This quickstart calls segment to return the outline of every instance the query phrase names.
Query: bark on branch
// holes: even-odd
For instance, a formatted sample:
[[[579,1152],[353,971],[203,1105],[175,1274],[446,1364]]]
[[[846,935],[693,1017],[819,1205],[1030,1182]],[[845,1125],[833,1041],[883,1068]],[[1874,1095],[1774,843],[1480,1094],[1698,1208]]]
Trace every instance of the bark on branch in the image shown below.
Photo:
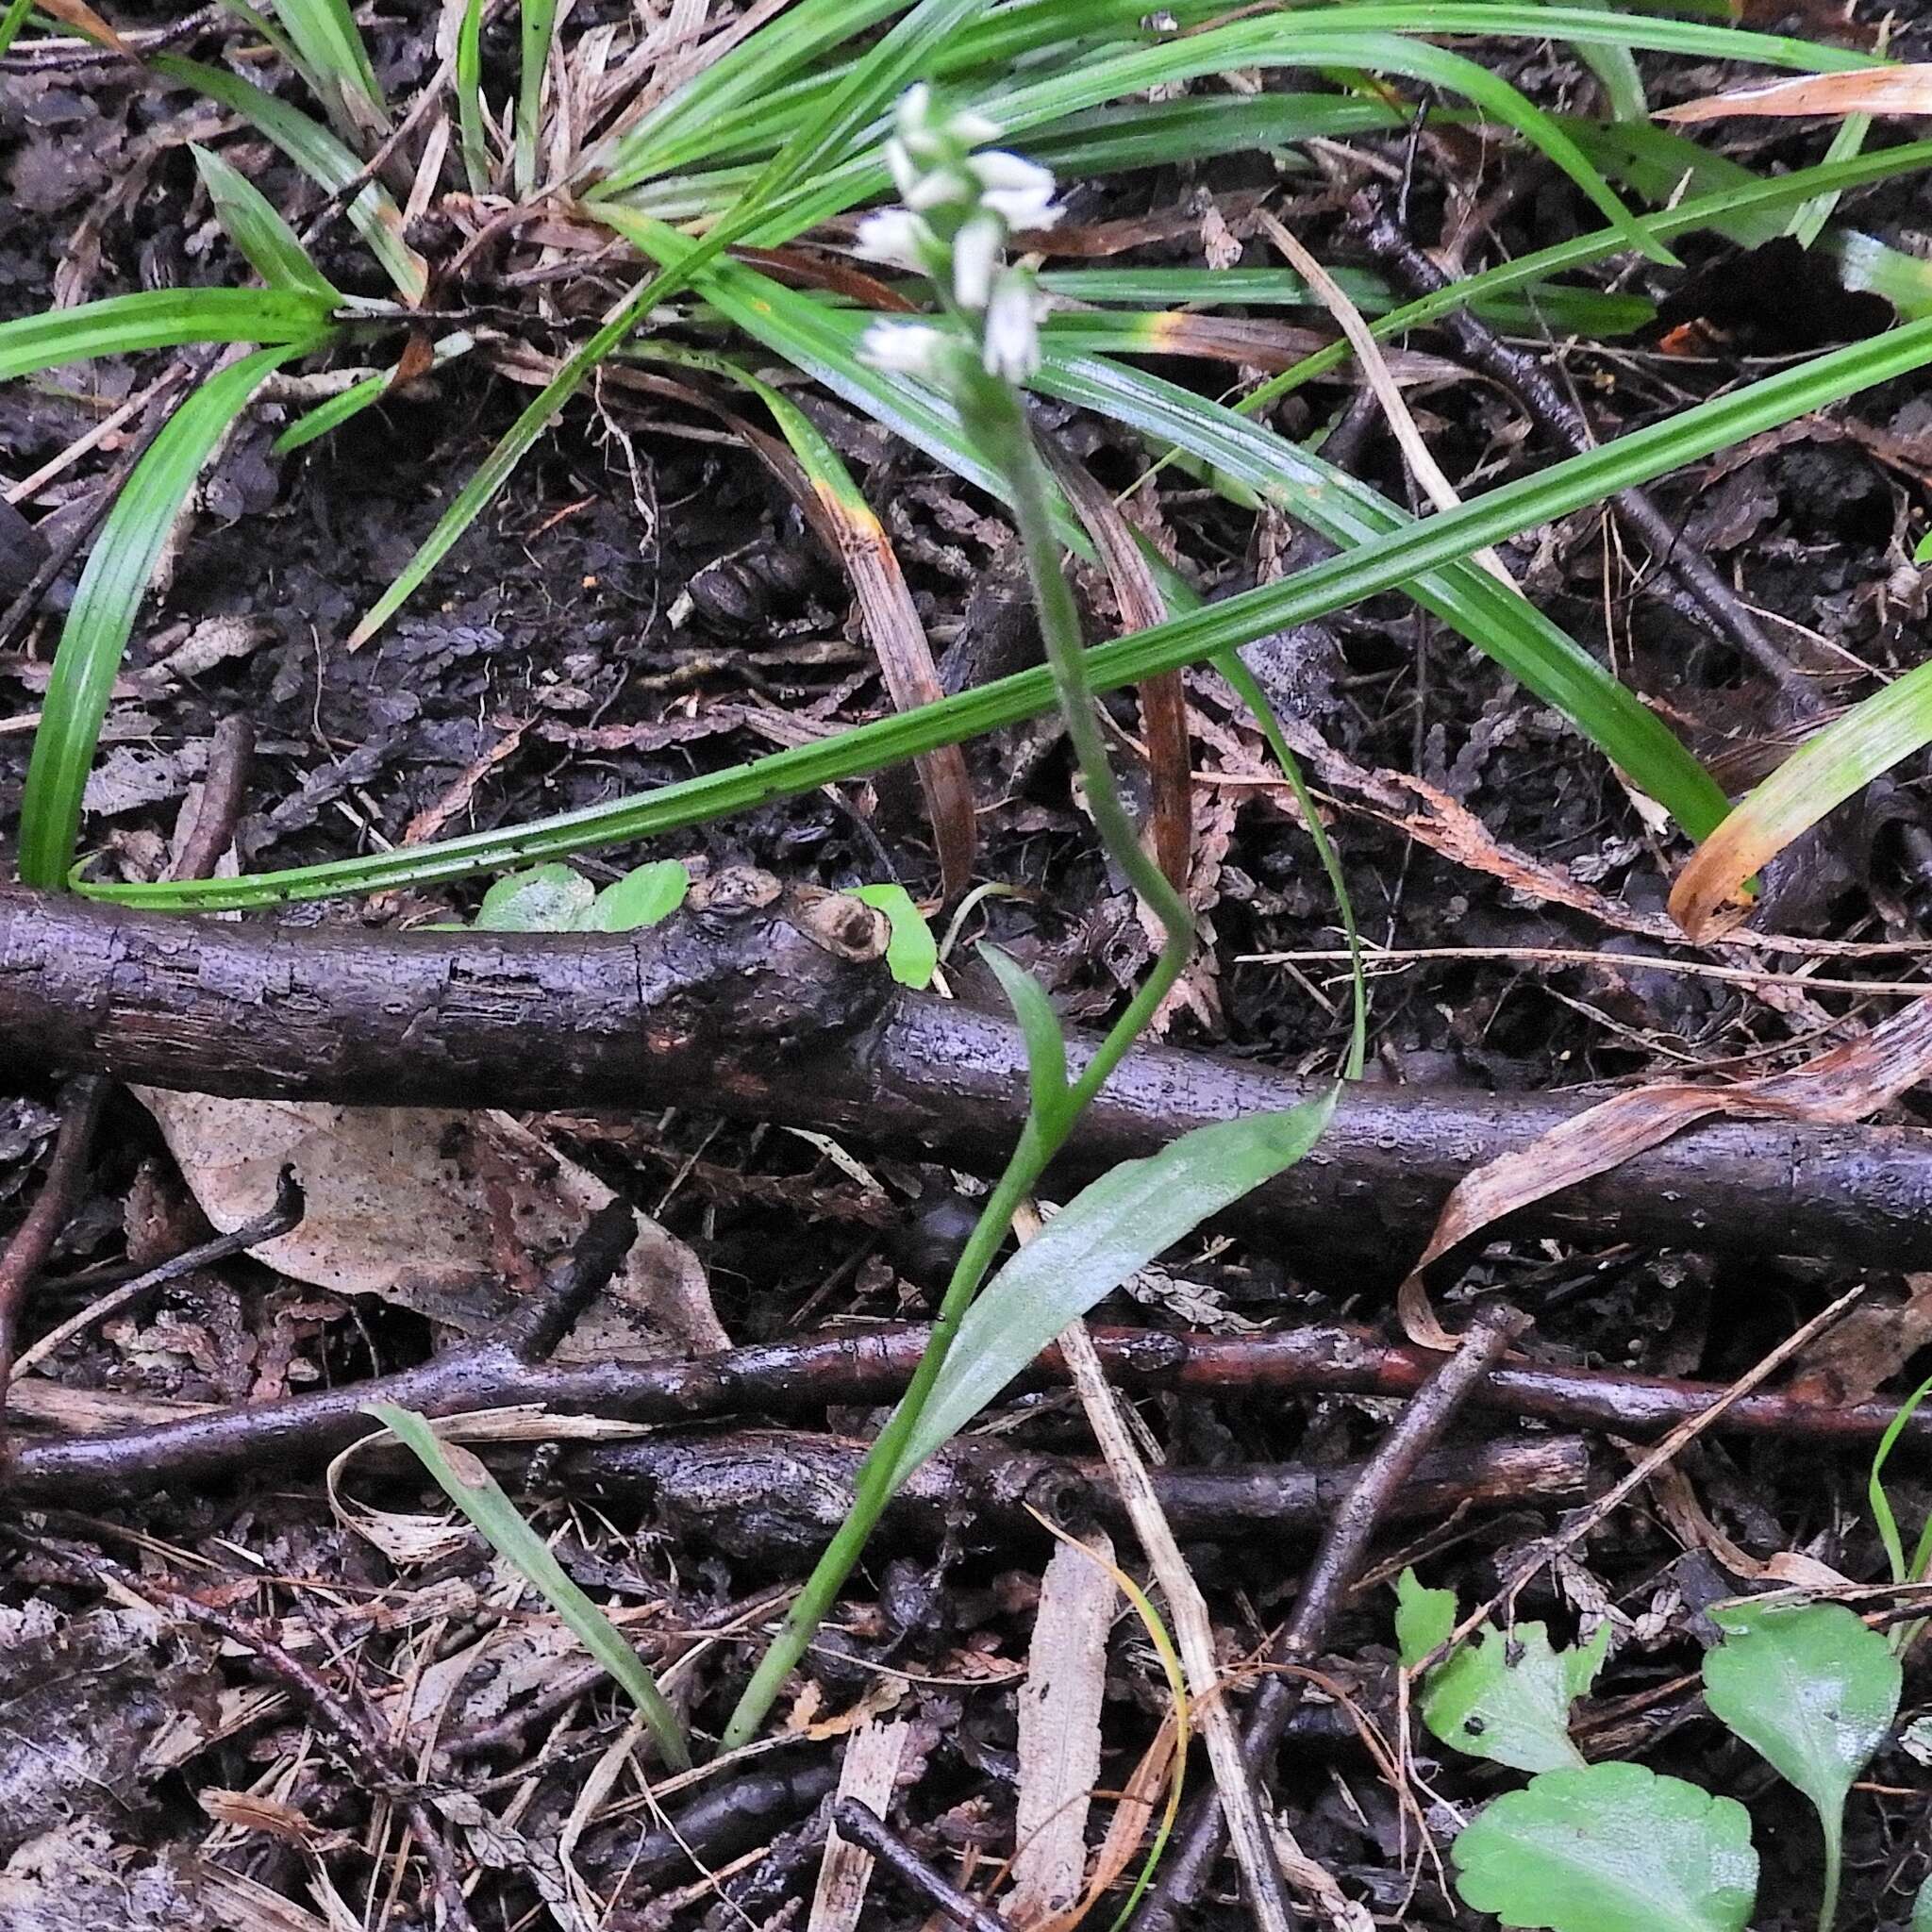
[[[676,1103],[732,1116],[805,1125],[973,1168],[1003,1161],[1024,1114],[1024,1046],[1009,1019],[895,989],[878,959],[882,921],[848,898],[783,889],[761,874],[729,873],[708,881],[689,910],[647,933],[593,938],[363,931],[154,917],[58,896],[0,891],[0,1038],[18,1060],[215,1093],[370,1104],[643,1109]],[[1522,1213],[1517,1230],[1591,1240],[1827,1257],[1898,1269],[1932,1266],[1932,1132],[1898,1127],[1829,1128],[1756,1121],[1701,1124],[1606,1175]],[[1230,1220],[1321,1238],[1322,1251],[1366,1258],[1393,1277],[1420,1248],[1451,1185],[1472,1167],[1534,1140],[1598,1097],[1355,1088],[1313,1155],[1246,1199]],[[1052,1180],[1061,1191],[1194,1126],[1305,1099],[1316,1085],[1210,1055],[1150,1047],[1132,1054],[1092,1108]],[[1074,1037],[1076,1064],[1091,1042]]]

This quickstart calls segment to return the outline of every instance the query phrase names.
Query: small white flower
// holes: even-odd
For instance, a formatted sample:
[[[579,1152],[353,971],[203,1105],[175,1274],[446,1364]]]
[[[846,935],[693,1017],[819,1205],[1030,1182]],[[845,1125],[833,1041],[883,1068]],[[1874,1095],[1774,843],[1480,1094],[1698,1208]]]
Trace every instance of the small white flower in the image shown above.
[[[1052,183],[1049,175],[1044,191],[1036,188],[987,189],[979,195],[979,206],[997,214],[1012,231],[1045,229],[1054,225],[1063,211],[1052,199]]]
[[[903,142],[896,138],[890,138],[883,143],[882,154],[896,189],[902,197],[909,197],[926,172],[913,158]]]
[[[961,308],[974,313],[988,307],[1006,235],[1005,225],[996,216],[981,213],[963,224],[953,240],[953,292]]]
[[[1041,307],[1031,276],[1022,271],[1010,269],[1002,272],[995,283],[985,313],[982,363],[988,374],[1017,384],[1027,379],[1040,368],[1039,321]]]
[[[977,146],[998,139],[1002,131],[998,124],[984,115],[971,109],[958,109],[950,117],[949,130],[963,146]]]
[[[859,341],[859,358],[883,372],[907,375],[936,382],[942,380],[952,346],[941,331],[923,325],[881,321],[869,327]]]
[[[975,196],[975,184],[961,170],[949,166],[934,168],[923,174],[909,187],[902,190],[903,199],[908,208],[918,211],[928,211],[949,204],[972,203]]]
[[[936,239],[924,222],[904,209],[890,209],[871,214],[860,225],[855,240],[855,252],[865,259],[895,265],[920,273],[928,273],[928,261]]]
[[[1003,150],[992,150],[972,156],[967,164],[984,188],[998,190],[1034,189],[1050,198],[1055,187],[1054,177],[1049,170],[1020,156]]]

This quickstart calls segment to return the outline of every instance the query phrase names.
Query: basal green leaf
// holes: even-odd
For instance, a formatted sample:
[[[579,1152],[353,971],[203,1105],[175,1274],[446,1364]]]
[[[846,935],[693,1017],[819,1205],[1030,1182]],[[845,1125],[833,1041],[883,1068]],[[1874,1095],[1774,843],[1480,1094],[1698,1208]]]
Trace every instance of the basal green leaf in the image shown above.
[[[343,192],[363,177],[363,164],[357,155],[317,122],[250,82],[225,70],[170,54],[153,56],[149,65],[169,78],[196,89],[247,120],[330,193]],[[368,182],[358,189],[348,206],[347,214],[408,302],[420,302],[426,287],[426,264],[404,240],[402,213],[380,184]]]
[[[308,346],[299,342],[260,349],[211,375],[177,407],[122,489],[94,542],[63,625],[22,798],[19,865],[23,882],[50,890],[64,886],[73,860],[85,785],[106,708],[140,604],[182,502],[210,452],[266,375]]]
[[[1404,1668],[1409,1670],[1446,1642],[1452,1634],[1457,1621],[1457,1601],[1454,1591],[1424,1587],[1412,1567],[1406,1567],[1398,1579],[1395,1627],[1400,1660]]]
[[[1038,1116],[1049,1119],[1065,1099],[1068,1087],[1066,1047],[1063,1028],[1045,992],[1034,976],[998,947],[983,942],[978,948],[979,955],[997,978],[1020,1025],[1028,1059],[1031,1110]]]
[[[1284,1111],[1222,1123],[1187,1133],[1155,1156],[1123,1163],[1084,1190],[999,1271],[970,1308],[892,1477],[896,1488],[986,1406],[1065,1327],[1202,1223],[1300,1159],[1318,1140],[1334,1109],[1333,1091]]]
[[[905,887],[888,881],[852,889],[850,895],[885,913],[891,927],[886,960],[893,978],[900,984],[919,991],[929,985],[938,963],[938,945],[928,924]]]
[[[126,355],[150,348],[197,342],[312,342],[326,329],[334,303],[312,294],[273,290],[210,288],[144,291],[60,310],[44,311],[0,325],[0,381],[96,357]]]
[[[1820,1924],[1828,1924],[1836,1903],[1844,1804],[1856,1778],[1886,1738],[1897,1710],[1902,1688],[1902,1667],[1889,1643],[1842,1605],[1779,1606],[1745,1603],[1718,1607],[1711,1613],[1725,1633],[1724,1641],[1706,1656],[1703,1674],[1707,1707],[1808,1798],[1819,1813],[1826,1846],[1825,1906]]]
[[[476,930],[514,932],[566,932],[575,929],[580,916],[590,911],[596,891],[589,878],[561,863],[549,863],[516,873],[496,881],[488,891],[472,924]]]
[[[1916,1896],[1909,1924],[1909,1932],[1932,1932],[1932,1876],[1928,1876],[1922,1885]]]
[[[573,930],[616,932],[651,927],[662,921],[682,905],[690,890],[691,876],[683,864],[675,860],[661,860],[641,865],[597,893],[590,907],[578,915]]]
[[[1737,1803],[1633,1763],[1606,1762],[1579,1770],[1550,1771],[1490,1805],[1457,1839],[1451,1850],[1459,1898],[1473,1909],[1495,1914],[1505,1926],[1535,1932],[1744,1932],[1755,1904],[1758,1868],[1747,1812]]]
[[[663,1698],[650,1671],[608,1617],[564,1571],[548,1545],[534,1531],[477,1457],[468,1450],[442,1441],[423,1416],[387,1402],[366,1404],[366,1410],[406,1444],[479,1533],[538,1591],[589,1652],[633,1699],[649,1728],[666,1763],[679,1771],[691,1762],[682,1727]]]

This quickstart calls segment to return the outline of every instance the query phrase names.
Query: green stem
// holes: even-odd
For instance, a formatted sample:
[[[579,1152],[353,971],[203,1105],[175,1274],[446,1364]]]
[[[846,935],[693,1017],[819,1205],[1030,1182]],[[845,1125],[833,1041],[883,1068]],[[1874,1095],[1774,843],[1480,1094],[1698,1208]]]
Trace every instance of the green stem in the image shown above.
[[[945,1290],[929,1341],[904,1396],[875,1440],[858,1474],[852,1510],[829,1544],[741,1697],[723,1735],[720,1749],[729,1752],[750,1742],[836,1601],[892,1495],[909,1472],[899,1467],[964,1317],[1024,1201],[1089,1104],[1165,999],[1191,956],[1195,927],[1185,901],[1143,848],[1116,784],[1097,718],[1077,617],[1050,514],[1049,484],[1018,396],[1005,383],[975,372],[960,398],[962,413],[1006,483],[1025,558],[1055,691],[1103,846],[1161,924],[1164,941],[1156,965],[1080,1074],[1053,1104],[1029,1115],[1012,1157],[987,1202]]]
[[[1831,1932],[1836,1917],[1840,1888],[1842,1851],[1842,1813],[1837,1817],[1821,1819],[1824,1828],[1824,1849],[1823,1896],[1818,1922],[1818,1932]]]

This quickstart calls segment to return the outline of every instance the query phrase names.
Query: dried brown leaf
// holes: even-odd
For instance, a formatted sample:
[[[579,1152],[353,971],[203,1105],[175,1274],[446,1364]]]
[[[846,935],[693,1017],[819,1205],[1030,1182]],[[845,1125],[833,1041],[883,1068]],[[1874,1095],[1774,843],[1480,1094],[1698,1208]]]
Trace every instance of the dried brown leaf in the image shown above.
[[[513,1241],[525,1259],[568,1246],[613,1193],[507,1114],[241,1100],[138,1089],[209,1223],[226,1232],[263,1211],[284,1163],[294,1167],[308,1196],[304,1221],[291,1233],[252,1251],[260,1260],[297,1280],[346,1295],[374,1294],[473,1334],[490,1327],[509,1306],[492,1203],[508,1208]],[[639,1238],[610,1288],[564,1341],[565,1357],[645,1359],[675,1346],[698,1352],[729,1345],[712,1309],[702,1267],[689,1248],[640,1214]]]
[[[1822,1124],[1851,1124],[1866,1117],[1932,1074],[1932,999],[1922,999],[1850,1043],[1832,1049],[1794,1071],[1724,1087],[1669,1080],[1633,1090],[1577,1114],[1528,1145],[1505,1155],[1466,1175],[1449,1195],[1424,1251],[1402,1289],[1399,1301],[1406,1331],[1416,1343],[1440,1348],[1454,1345],[1431,1308],[1421,1276],[1431,1264],[1488,1225],[1529,1204],[1609,1171],[1711,1115],[1782,1119]]]
[[[1839,117],[1856,114],[1889,115],[1932,115],[1932,64],[1918,63],[1806,75],[1755,84],[1695,99],[1658,111],[1657,119],[1683,124],[1698,124],[1727,117]]]

